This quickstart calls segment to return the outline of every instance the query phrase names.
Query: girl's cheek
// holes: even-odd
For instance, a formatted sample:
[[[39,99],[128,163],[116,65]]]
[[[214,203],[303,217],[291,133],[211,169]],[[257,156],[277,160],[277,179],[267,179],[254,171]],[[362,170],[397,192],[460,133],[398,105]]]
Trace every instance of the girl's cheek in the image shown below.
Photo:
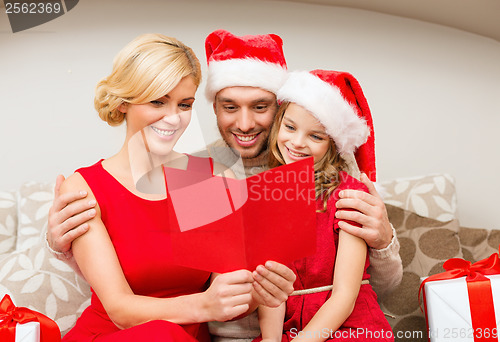
[[[278,132],[278,139],[282,140],[287,137],[288,133],[283,127],[280,127],[279,131]]]
[[[328,150],[327,148],[321,155],[318,155],[314,157],[314,161],[315,163],[322,159],[322,158],[327,154]]]

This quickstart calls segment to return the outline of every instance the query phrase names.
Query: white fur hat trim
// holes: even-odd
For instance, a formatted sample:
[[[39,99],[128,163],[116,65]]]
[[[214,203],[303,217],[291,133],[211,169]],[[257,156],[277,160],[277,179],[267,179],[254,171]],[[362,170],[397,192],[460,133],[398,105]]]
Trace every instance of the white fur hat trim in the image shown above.
[[[277,97],[279,101],[287,101],[295,103],[303,107],[314,115],[326,129],[326,133],[333,138],[337,147],[338,151],[341,155],[352,153],[360,146],[366,142],[370,132],[365,120],[359,117],[356,110],[345,100],[338,88],[325,82],[318,77],[306,71],[290,72],[288,79],[283,86],[277,93]]]
[[[213,102],[217,93],[221,90],[227,87],[238,86],[246,86],[262,88],[275,94],[285,81],[287,77],[287,70],[278,64],[267,62],[261,60],[249,58],[250,59],[233,59],[218,61],[209,61],[207,83],[205,94],[209,102]]]

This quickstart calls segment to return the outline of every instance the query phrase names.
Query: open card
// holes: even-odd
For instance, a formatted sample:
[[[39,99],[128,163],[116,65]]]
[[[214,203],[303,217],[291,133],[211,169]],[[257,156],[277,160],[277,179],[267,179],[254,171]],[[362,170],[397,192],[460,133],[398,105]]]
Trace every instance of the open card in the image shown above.
[[[242,269],[254,270],[258,265],[270,260],[286,264],[314,253],[316,246],[316,204],[315,199],[313,159],[309,159],[278,167],[243,180],[215,176],[187,186],[169,190],[169,196],[172,204],[169,208],[168,218],[171,235],[173,262],[181,266],[221,273]]]

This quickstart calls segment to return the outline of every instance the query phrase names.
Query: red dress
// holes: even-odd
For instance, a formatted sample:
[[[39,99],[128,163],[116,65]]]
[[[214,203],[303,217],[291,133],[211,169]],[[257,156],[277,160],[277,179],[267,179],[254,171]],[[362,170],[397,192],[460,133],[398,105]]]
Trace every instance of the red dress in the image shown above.
[[[102,160],[92,166],[77,170],[87,182],[100,206],[102,221],[106,227],[117,254],[126,279],[135,294],[163,298],[198,293],[205,290],[210,276],[209,272],[180,267],[168,262],[171,258],[169,246],[170,231],[164,222],[168,222],[165,216],[171,209],[170,196],[163,200],[152,201],[141,198],[130,192],[102,167]],[[159,320],[152,321],[123,330],[119,329],[109,318],[96,294],[92,291],[91,305],[84,311],[73,329],[64,336],[63,341],[211,341],[206,324],[193,324],[182,326],[167,321]],[[187,171],[166,169],[168,179],[174,177],[195,182],[212,176],[211,159],[189,156]]]
[[[341,183],[329,198],[327,205],[327,210],[323,213],[317,213],[317,249],[316,254],[296,261],[289,265],[297,276],[294,286],[294,290],[310,289],[332,284],[339,235],[338,230],[338,221],[335,217],[336,208],[335,204],[338,199],[338,193],[344,189],[350,189],[367,191],[366,186],[346,173],[341,171]],[[370,284],[362,284],[353,311],[337,331],[332,332],[326,329],[316,333],[327,341],[394,341],[391,328],[378,304],[376,295]],[[286,306],[283,341],[289,341],[298,336],[298,333],[302,330],[331,295],[331,290],[316,293],[289,297]],[[364,269],[363,280],[369,279],[369,275],[366,271],[369,265],[369,259],[367,255]],[[323,209],[323,201],[317,200],[317,209]],[[260,337],[253,341],[261,341]]]

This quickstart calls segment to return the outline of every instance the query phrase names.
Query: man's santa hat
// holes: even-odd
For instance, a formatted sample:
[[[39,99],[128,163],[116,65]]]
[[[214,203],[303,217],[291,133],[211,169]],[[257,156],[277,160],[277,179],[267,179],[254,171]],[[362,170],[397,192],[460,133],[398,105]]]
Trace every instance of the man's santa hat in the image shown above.
[[[373,123],[368,103],[358,82],[351,74],[344,72],[315,70],[310,72],[302,71],[290,73],[288,79],[283,86],[276,94],[279,101],[293,102],[303,107],[314,115],[326,129],[326,133],[334,140],[340,156],[354,153],[360,171],[365,173],[372,181],[376,180],[374,137]]]
[[[234,86],[248,86],[261,88],[275,94],[287,78],[287,68],[282,47],[283,43],[281,38],[275,34],[236,36],[226,30],[216,30],[207,36],[205,44],[208,67],[208,73],[206,91],[206,96],[209,101],[213,102],[217,93],[224,88]]]

